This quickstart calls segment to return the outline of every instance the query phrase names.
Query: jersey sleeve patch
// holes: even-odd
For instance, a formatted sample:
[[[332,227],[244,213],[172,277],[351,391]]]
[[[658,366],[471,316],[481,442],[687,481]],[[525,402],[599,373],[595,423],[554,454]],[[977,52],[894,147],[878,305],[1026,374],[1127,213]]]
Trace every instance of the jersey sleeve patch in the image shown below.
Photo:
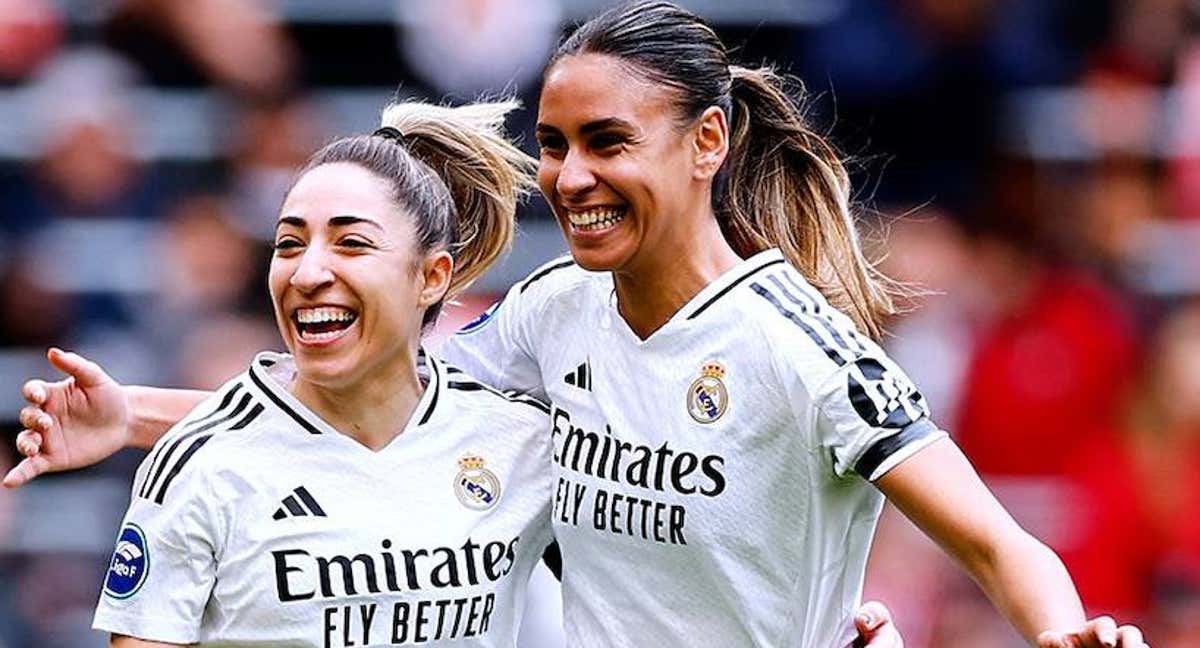
[[[118,599],[124,599],[135,595],[144,583],[150,567],[150,554],[145,532],[136,524],[126,523],[120,532],[104,583],[103,592],[106,596]]]

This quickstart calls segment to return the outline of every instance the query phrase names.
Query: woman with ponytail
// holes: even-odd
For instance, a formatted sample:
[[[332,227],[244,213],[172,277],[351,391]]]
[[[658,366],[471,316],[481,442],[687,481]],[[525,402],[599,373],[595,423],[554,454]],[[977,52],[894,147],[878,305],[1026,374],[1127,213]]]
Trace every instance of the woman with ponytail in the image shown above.
[[[554,530],[562,552],[564,612],[568,640],[574,646],[845,646],[871,624],[856,615],[870,540],[885,495],[959,560],[1025,638],[1041,647],[1144,646],[1139,631],[1104,618],[1089,621],[1058,557],[1018,527],[990,495],[955,445],[933,424],[924,398],[877,344],[894,287],[870,264],[858,242],[847,174],[834,149],[807,125],[781,78],[769,69],[734,66],[716,34],[698,17],[668,2],[644,1],[616,7],[585,23],[561,45],[546,68],[538,118],[538,182],[566,236],[572,256],[545,265],[509,291],[503,302],[444,346],[443,356],[495,386],[531,394],[551,403]],[[56,359],[74,377],[56,384],[29,382],[18,445],[27,457],[5,480],[15,486],[43,472],[90,464],[124,444],[148,446],[195,395],[119,385],[80,358]],[[300,583],[296,565],[283,559],[276,579],[303,595],[318,591]]]
[[[112,633],[112,646],[214,645],[309,646],[394,644],[513,646],[529,575],[552,539],[548,514],[551,485],[545,406],[531,398],[505,396],[451,370],[421,350],[420,338],[442,305],[482,273],[509,245],[518,198],[532,186],[532,164],[499,131],[512,102],[449,108],[413,103],[391,105],[376,134],[338,139],[314,154],[287,194],[278,222],[268,282],[278,327],[289,353],[260,352],[248,369],[202,403],[162,437],[137,472],[129,506],[96,612],[95,627]],[[55,363],[72,360],[54,352]]]

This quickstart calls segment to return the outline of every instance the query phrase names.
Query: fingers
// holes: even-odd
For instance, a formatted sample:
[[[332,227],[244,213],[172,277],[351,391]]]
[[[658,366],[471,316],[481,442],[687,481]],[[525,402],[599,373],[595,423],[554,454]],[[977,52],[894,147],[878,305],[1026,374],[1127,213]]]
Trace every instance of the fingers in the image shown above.
[[[876,629],[881,625],[891,621],[891,617],[889,609],[878,601],[870,601],[862,605],[855,616],[855,622],[860,634],[864,635]]]
[[[24,459],[20,463],[7,473],[2,482],[4,487],[9,488],[16,488],[30,481],[48,470],[49,464],[43,456],[39,455]]]
[[[1108,616],[1101,616],[1089,622],[1088,625],[1094,631],[1095,637],[1104,648],[1115,648],[1117,645],[1117,625],[1113,618]]]
[[[887,607],[880,602],[872,601],[861,606],[855,616],[855,624],[860,636],[859,644],[869,648],[903,648],[903,641],[898,630],[892,622],[891,615]]]
[[[1142,632],[1136,626],[1122,626],[1117,630],[1118,642],[1116,645],[1120,648],[1147,648]]]
[[[1072,648],[1063,634],[1050,631],[1044,631],[1036,639],[1037,648]]]
[[[36,405],[41,405],[45,403],[48,397],[48,389],[45,381],[35,379],[27,381],[22,388],[22,396],[30,403]]]
[[[22,431],[17,437],[16,444],[18,450],[23,456],[30,457],[37,455],[40,451],[43,439],[41,434],[35,431],[26,429]]]
[[[27,429],[43,433],[48,433],[51,429],[53,424],[53,420],[51,416],[37,406],[30,405],[21,409],[18,417],[21,425]]]
[[[67,352],[57,348],[50,348],[47,353],[48,360],[59,370],[75,378],[77,384],[84,388],[101,384],[110,380],[107,374],[95,363],[73,352]]]

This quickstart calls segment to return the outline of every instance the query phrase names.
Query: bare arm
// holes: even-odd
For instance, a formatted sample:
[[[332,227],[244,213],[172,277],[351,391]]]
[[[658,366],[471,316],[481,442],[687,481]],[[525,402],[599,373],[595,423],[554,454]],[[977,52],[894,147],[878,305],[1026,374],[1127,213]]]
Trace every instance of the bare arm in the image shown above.
[[[123,635],[117,635],[115,634],[110,636],[110,648],[174,648],[182,646],[184,644],[177,644],[149,641]]]
[[[128,431],[127,445],[147,449],[152,448],[157,441],[166,431],[212,393],[196,390],[159,388],[140,386],[127,386],[122,388],[125,394],[129,413],[127,425]]]
[[[16,446],[25,458],[3,478],[5,487],[18,487],[44,473],[82,468],[97,463],[127,446],[150,448],[176,422],[182,418],[206,396],[206,392],[140,387],[123,387],[106,374],[101,367],[77,354],[51,348],[46,356],[53,366],[67,375],[59,381],[29,380],[22,388],[23,397],[30,403],[20,411],[19,420],[25,429],[18,434]]]
[[[1001,612],[1028,641],[1039,646],[1115,646],[1143,648],[1141,635],[1136,628],[1117,628],[1110,618],[1087,622],[1079,596],[1058,555],[1022,529],[992,495],[955,443],[944,438],[919,452],[878,479],[875,484],[907,516],[967,570]]]

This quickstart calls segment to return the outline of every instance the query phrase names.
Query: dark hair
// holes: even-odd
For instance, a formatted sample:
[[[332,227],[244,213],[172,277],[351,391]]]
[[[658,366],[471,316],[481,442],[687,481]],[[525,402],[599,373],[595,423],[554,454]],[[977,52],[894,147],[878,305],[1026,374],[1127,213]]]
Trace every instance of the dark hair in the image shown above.
[[[515,216],[518,199],[534,187],[535,162],[504,137],[502,129],[505,116],[519,105],[513,100],[448,107],[418,102],[394,103],[383,111],[381,131],[389,135],[362,135],[336,139],[313,154],[299,174],[325,164],[341,162],[355,163],[387,181],[394,201],[413,216],[419,253],[447,249],[454,259],[454,271],[444,300],[460,293],[510,247],[515,227]],[[424,312],[423,327],[435,322],[443,303],[439,301]]]
[[[787,79],[768,67],[749,69],[730,64],[726,48],[712,28],[694,14],[670,2],[642,0],[617,6],[590,20],[564,40],[551,59],[547,71],[567,55],[596,54],[615,57],[646,78],[669,89],[683,124],[691,123],[712,105],[722,108],[731,126],[730,152],[713,185],[713,208],[726,239],[743,258],[770,247],[779,247],[791,263],[837,307],[851,317],[862,330],[876,339],[882,335],[882,319],[893,311],[892,294],[895,287],[863,253],[850,204],[849,176],[835,148],[809,127],[797,102],[789,95]]]

